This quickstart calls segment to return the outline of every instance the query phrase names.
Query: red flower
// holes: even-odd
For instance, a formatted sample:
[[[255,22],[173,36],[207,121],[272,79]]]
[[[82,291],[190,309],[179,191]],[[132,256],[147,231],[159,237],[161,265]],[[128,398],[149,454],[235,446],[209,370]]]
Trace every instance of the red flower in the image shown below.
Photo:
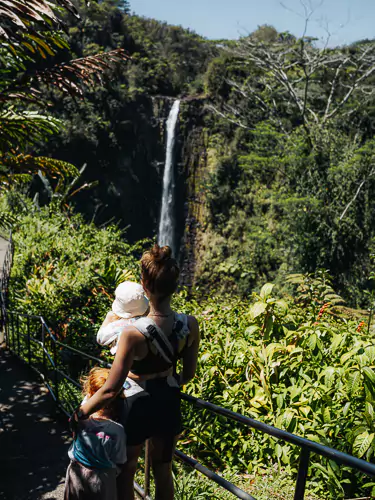
[[[322,306],[320,310],[317,318],[317,323],[320,320],[324,313],[326,309],[330,306],[330,302],[325,303],[323,306]]]
[[[363,321],[361,321],[358,326],[356,330],[358,332],[360,332],[365,325],[365,322]]]

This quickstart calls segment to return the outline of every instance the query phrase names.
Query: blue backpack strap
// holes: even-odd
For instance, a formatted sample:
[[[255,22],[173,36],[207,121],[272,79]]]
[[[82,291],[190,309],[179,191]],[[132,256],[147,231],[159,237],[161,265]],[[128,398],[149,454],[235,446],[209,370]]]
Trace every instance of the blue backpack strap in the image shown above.
[[[156,324],[153,320],[147,317],[142,317],[136,321],[133,325],[138,331],[144,335],[147,340],[149,340],[166,362],[174,366],[175,353],[173,347],[164,333]]]

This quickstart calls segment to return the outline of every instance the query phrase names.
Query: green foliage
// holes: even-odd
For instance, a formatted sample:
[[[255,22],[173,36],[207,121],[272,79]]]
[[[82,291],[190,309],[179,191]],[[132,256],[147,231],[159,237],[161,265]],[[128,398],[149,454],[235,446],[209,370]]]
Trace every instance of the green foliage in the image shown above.
[[[45,92],[47,88],[56,88],[72,96],[83,96],[83,87],[96,83],[102,83],[105,72],[126,59],[126,55],[122,49],[77,60],[63,63],[58,58],[62,56],[69,57],[69,45],[63,31],[65,25],[61,15],[64,11],[74,18],[79,17],[76,9],[70,0],[61,0],[57,2],[41,0],[30,2],[23,0],[0,0],[3,21],[0,31],[1,46],[0,51],[1,66],[0,71],[0,90],[2,97],[0,107],[0,161],[3,185],[7,186],[15,181],[26,182],[30,173],[35,173],[40,169],[54,175],[77,174],[76,169],[69,163],[44,157],[34,157],[26,153],[28,148],[35,146],[61,130],[61,119],[44,114],[50,103],[50,95],[44,101],[41,90]]]
[[[369,335],[354,321],[338,319],[330,312],[331,304],[340,300],[333,292],[329,280],[324,274],[317,278],[297,276],[290,278],[300,286],[295,302],[289,298],[283,300],[275,298],[272,284],[264,285],[251,304],[232,300],[211,299],[199,306],[191,302],[185,305],[185,310],[198,314],[202,327],[202,342],[198,375],[186,389],[189,393],[307,438],[369,460],[375,452],[373,423],[374,387],[375,382],[373,332]],[[252,433],[221,418],[194,411],[185,406],[189,426],[184,437],[187,449],[195,456],[201,456],[217,467],[226,464],[233,470],[253,472],[268,466],[271,459],[291,473],[297,470],[299,449],[256,432]],[[312,457],[310,488],[326,498],[343,498],[344,493],[353,496],[361,491],[364,482],[347,467],[338,467],[324,459]],[[181,309],[183,302],[178,302]]]
[[[372,268],[371,255],[375,228],[371,215],[374,195],[373,164],[373,139],[368,139],[364,144],[351,140],[352,135],[333,130],[316,132],[315,143],[319,142],[319,150],[310,150],[304,131],[298,128],[288,136],[276,130],[271,123],[263,121],[253,130],[236,134],[236,153],[218,160],[216,169],[210,175],[206,184],[209,225],[204,242],[197,282],[205,287],[213,285],[221,290],[230,287],[239,293],[248,293],[262,281],[269,279],[284,282],[285,274],[298,271],[312,272],[320,268],[328,269],[334,278],[335,287],[352,305],[367,304],[362,290],[368,287],[368,277]]]
[[[197,377],[185,388],[187,392],[224,407],[370,461],[375,453],[374,424],[375,392],[375,346],[373,340],[373,328],[367,329],[362,321],[336,317],[336,309],[341,297],[334,293],[329,276],[322,271],[314,275],[291,275],[288,285],[296,287],[294,296],[278,297],[274,284],[266,283],[250,300],[213,296],[207,299],[188,297],[186,291],[181,290],[174,299],[175,309],[197,316],[202,334]],[[11,279],[11,307],[23,312],[43,314],[55,333],[68,344],[99,355],[99,347],[95,345],[96,333],[111,304],[115,286],[124,279],[138,278],[138,259],[145,242],[132,246],[124,242],[121,231],[113,225],[100,230],[91,224],[85,224],[81,216],[48,207],[41,208],[11,191],[2,200],[4,212],[8,203],[18,218],[14,230],[15,253]],[[239,485],[247,488],[244,474],[258,477],[273,464],[276,468],[273,473],[276,483],[287,475],[296,477],[300,449],[226,420],[184,405],[185,420],[187,424],[181,443],[182,448],[209,466],[229,472]],[[369,492],[364,479],[346,467],[339,467],[323,458],[312,456],[309,474],[309,490],[325,498],[339,499]],[[216,489],[204,488],[186,478],[177,486],[181,494],[190,485],[197,496],[220,495]],[[72,376],[77,377],[87,366],[68,356],[62,348],[60,355]],[[261,482],[255,482],[249,492],[258,491],[264,495],[277,495],[271,480],[266,494]],[[60,389],[69,402],[75,397],[66,386]],[[282,493],[287,499],[290,483],[286,481]],[[110,357],[104,349],[102,355],[110,361]]]
[[[258,500],[290,500],[294,494],[295,484],[285,471],[276,466],[266,471],[253,475],[245,475],[235,474],[229,470],[222,474],[225,478],[256,498]],[[202,500],[208,498],[215,500],[231,500],[234,496],[222,488],[217,487],[214,483],[210,481],[195,471],[188,470],[188,468],[180,465],[177,461],[174,465],[175,475],[175,496],[176,500],[189,500],[197,499]],[[319,497],[312,493],[307,489],[305,496],[306,500],[317,500],[325,498],[324,496]]]
[[[56,205],[40,208],[28,200],[10,193],[7,197],[12,207],[12,213],[18,215],[14,228],[15,255],[11,278],[12,286],[11,303],[13,308],[29,314],[42,314],[60,337],[65,338],[69,344],[95,349],[95,333],[109,308],[114,297],[114,289],[121,280],[128,279],[138,275],[138,267],[135,255],[139,256],[143,246],[142,241],[134,247],[123,241],[121,231],[115,226],[99,229],[93,225],[84,223],[82,216],[60,211]]]

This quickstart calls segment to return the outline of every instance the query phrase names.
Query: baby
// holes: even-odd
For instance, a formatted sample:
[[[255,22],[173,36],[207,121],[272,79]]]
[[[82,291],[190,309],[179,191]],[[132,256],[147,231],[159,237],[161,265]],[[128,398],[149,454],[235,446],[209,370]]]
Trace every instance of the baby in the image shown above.
[[[126,440],[123,426],[117,422],[120,417],[123,406],[122,400],[123,396],[123,390],[121,390],[117,398],[105,408],[92,415],[88,419],[80,421],[76,435],[68,454],[71,461],[67,471],[64,496],[64,500],[112,500],[117,498],[116,487],[116,478],[119,465],[126,463]],[[86,399],[92,397],[104,384],[108,377],[109,369],[96,367],[92,369],[89,374],[83,381],[83,393]]]
[[[140,284],[128,281],[125,281],[116,288],[115,295],[115,299],[112,305],[112,310],[107,315],[100,329],[97,334],[97,341],[100,345],[107,346],[111,346],[110,350],[111,354],[115,354],[117,349],[117,344],[123,328],[132,324],[140,317],[145,315],[148,311],[149,307],[149,303],[143,288]]]

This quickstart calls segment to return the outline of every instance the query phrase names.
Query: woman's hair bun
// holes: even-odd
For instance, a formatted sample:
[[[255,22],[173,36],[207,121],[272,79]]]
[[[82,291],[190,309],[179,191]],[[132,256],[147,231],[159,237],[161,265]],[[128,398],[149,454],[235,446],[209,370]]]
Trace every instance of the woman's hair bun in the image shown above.
[[[166,297],[172,295],[175,291],[177,287],[179,275],[179,268],[177,262],[172,256],[172,249],[168,246],[164,246],[160,247],[157,243],[150,250],[145,252],[141,259],[141,265],[142,283],[146,291],[156,294],[160,297]]]
[[[172,251],[170,247],[166,245],[166,246],[161,247],[157,244],[155,244],[151,250],[150,253],[154,262],[162,262],[167,260],[171,258],[172,256]]]

